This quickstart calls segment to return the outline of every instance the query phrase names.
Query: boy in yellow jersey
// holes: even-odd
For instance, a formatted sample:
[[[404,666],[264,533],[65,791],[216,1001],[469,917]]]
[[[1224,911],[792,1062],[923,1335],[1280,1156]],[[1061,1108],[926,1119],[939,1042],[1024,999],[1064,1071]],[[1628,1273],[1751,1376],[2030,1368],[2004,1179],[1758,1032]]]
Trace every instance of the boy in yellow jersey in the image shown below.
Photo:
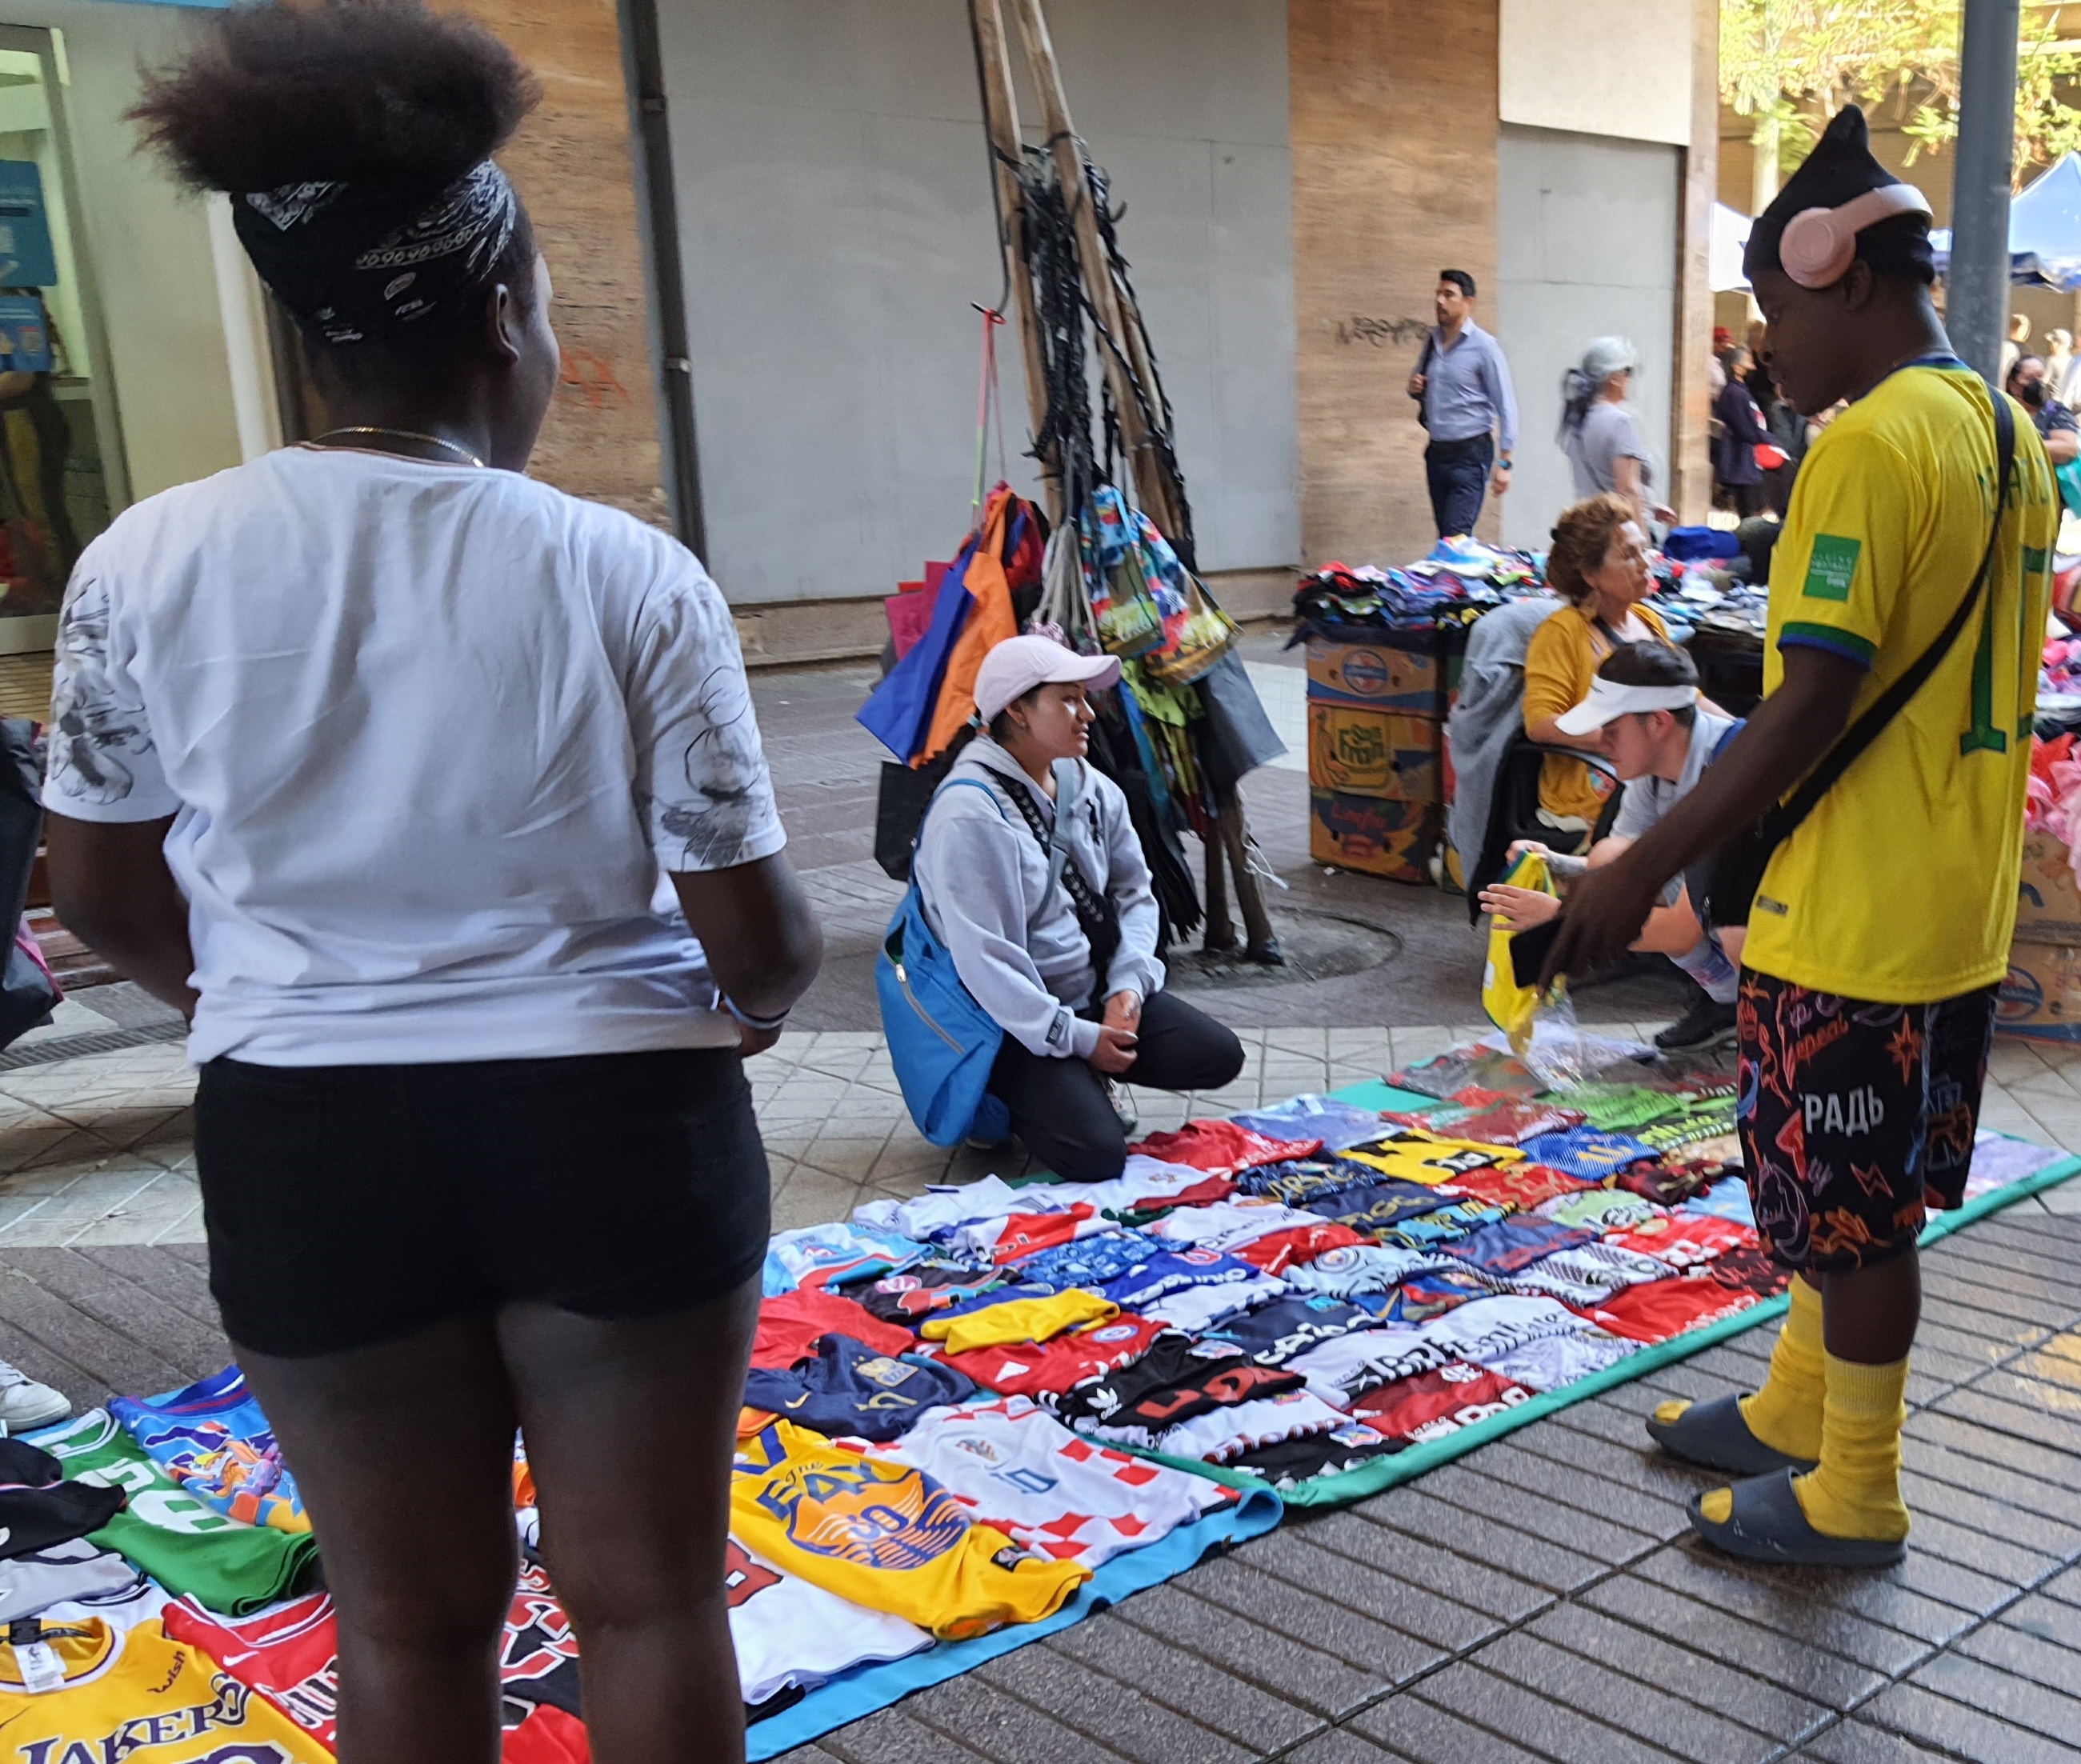
[[[1744,1397],[1662,1405],[1649,1430],[1667,1451],[1743,1478],[1693,1503],[1697,1531],[1733,1554],[1779,1563],[1881,1566],[1901,1559],[1910,1522],[1898,1484],[1905,1380],[1921,1302],[1916,1242],[1927,1210],[1961,1204],[2016,897],[2023,810],[2058,502],[2042,445],[2027,415],[2009,406],[2014,461],[2002,491],[1996,393],[1953,355],[1932,302],[1927,204],[1872,158],[1861,112],[1848,107],[1753,229],[1744,265],[1768,324],[1770,367],[1789,400],[1809,414],[1849,400],[1803,462],[1772,569],[1764,701],[1694,791],[1618,860],[1578,884],[1549,960],[1549,973],[1596,966],[1626,947],[1667,879],[1717,849],[1787,796],[1850,724],[1933,653],[1976,590],[1970,611],[1921,682],[1774,852],[1749,910],[1738,1014],[1741,1130],[1758,1228],[1775,1258],[1797,1271],[1764,1388]]]

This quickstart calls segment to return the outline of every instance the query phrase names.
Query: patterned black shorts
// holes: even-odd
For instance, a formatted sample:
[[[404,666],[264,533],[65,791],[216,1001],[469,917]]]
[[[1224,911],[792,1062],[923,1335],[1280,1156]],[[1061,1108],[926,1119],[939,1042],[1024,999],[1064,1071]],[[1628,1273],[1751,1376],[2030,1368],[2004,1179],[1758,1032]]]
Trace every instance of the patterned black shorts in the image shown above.
[[[1869,1002],[1816,991],[1743,968],[1738,1000],[1738,1124],[1758,1232],[1775,1258],[1786,1266],[1818,1272],[1848,1270],[1894,1257],[1913,1245],[1929,1211],[1959,1207],[1970,1170],[1993,1029],[1995,990],[1992,986],[1945,1001],[1907,1006]]]

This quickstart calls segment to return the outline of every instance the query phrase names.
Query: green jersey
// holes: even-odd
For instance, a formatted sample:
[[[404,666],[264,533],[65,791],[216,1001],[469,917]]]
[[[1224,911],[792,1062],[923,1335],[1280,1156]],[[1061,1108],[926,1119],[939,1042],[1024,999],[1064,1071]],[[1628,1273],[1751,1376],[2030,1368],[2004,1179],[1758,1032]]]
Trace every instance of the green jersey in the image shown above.
[[[90,1536],[94,1543],[120,1554],[175,1595],[191,1594],[211,1611],[229,1615],[244,1615],[291,1595],[316,1562],[316,1541],[311,1535],[256,1527],[230,1518],[183,1490],[158,1468],[105,1410],[97,1409],[57,1429],[36,1435],[32,1443],[61,1460],[67,1478],[124,1490],[128,1506]]]

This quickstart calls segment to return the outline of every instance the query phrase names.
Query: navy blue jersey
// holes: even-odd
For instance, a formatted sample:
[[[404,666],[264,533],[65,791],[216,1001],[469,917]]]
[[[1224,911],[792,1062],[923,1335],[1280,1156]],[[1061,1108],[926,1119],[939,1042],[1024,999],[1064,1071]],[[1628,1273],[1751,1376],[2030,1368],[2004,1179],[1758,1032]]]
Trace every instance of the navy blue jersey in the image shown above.
[[[968,1377],[942,1363],[914,1356],[889,1356],[843,1334],[827,1334],[818,1340],[817,1357],[785,1371],[754,1368],[746,1377],[744,1402],[830,1436],[854,1435],[877,1443],[893,1440],[906,1432],[930,1407],[967,1401],[977,1388]]]

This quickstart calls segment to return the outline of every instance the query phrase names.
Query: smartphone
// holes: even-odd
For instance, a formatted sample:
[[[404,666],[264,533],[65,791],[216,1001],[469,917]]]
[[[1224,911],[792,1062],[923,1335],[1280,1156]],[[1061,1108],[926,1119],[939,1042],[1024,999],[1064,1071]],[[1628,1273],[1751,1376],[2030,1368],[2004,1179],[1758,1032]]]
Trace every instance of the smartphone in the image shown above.
[[[1558,933],[1565,915],[1558,915],[1549,922],[1511,935],[1510,945],[1513,975],[1517,985],[1524,989],[1537,986],[1541,969]]]

